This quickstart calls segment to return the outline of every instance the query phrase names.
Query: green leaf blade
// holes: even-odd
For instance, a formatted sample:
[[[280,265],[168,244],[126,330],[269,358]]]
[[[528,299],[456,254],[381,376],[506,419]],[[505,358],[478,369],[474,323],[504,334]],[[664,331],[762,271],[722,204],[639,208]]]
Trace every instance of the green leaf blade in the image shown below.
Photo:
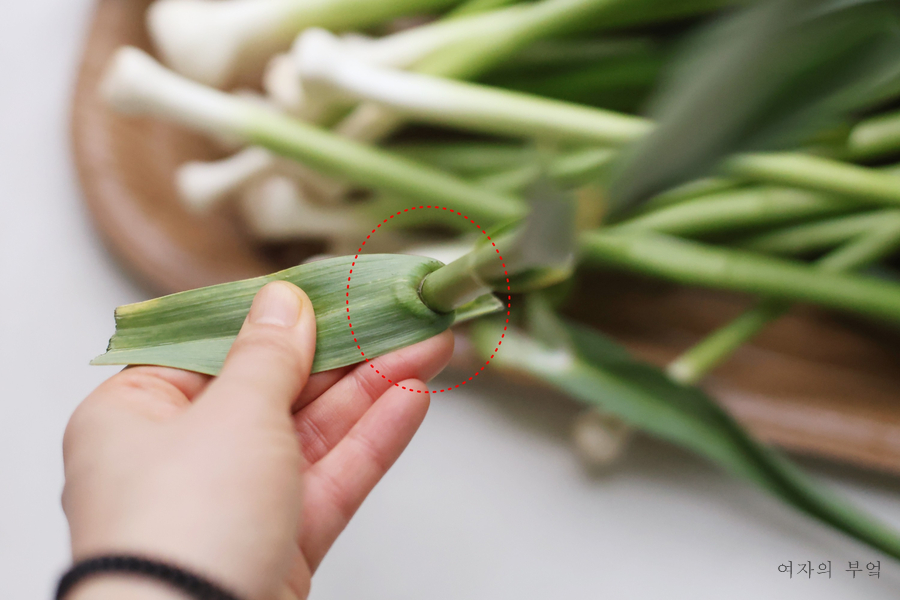
[[[660,396],[641,386],[635,386],[632,382],[648,374],[652,367],[643,368],[624,353],[618,356],[611,353],[600,369],[573,347],[548,348],[515,328],[508,328],[505,332],[504,348],[490,362],[497,367],[538,378],[581,402],[602,409],[653,435],[688,448],[715,461],[733,474],[756,480],[755,475],[727,437],[704,422],[705,416],[697,413],[697,409],[687,409],[683,398],[677,398],[673,395]],[[472,334],[476,347],[484,349],[497,340],[503,325],[489,322],[479,322],[474,325]],[[564,328],[574,339],[579,338],[578,345],[593,343],[585,338],[585,330],[565,323]],[[598,342],[597,349],[602,354],[609,350]],[[644,380],[648,387],[653,388],[652,381]]]
[[[562,320],[546,310],[538,310],[541,330],[548,330],[548,321],[557,321],[552,329],[565,331],[564,340],[538,340],[514,328],[507,328],[504,349],[491,360],[495,366],[539,379],[585,403],[611,413],[657,437],[679,444],[705,457],[731,473],[754,483],[799,510],[895,558],[900,559],[900,535],[815,482],[782,454],[757,442],[723,409],[698,388],[679,385],[653,366],[631,359],[626,351],[604,336],[581,325]],[[474,328],[473,342],[480,351],[490,351],[492,338],[503,325],[484,321]]]
[[[307,293],[316,312],[317,336],[313,373],[359,362],[432,337],[460,320],[454,313],[439,314],[426,307],[418,297],[418,286],[424,276],[442,265],[439,261],[416,256],[396,255],[362,255],[358,257],[339,257],[297,266],[271,275],[184,292],[118,308],[116,312],[116,332],[111,339],[107,352],[91,361],[96,365],[123,364],[149,364],[179,368],[213,375],[217,374],[244,320],[257,290],[270,281],[285,280],[297,285]],[[479,309],[464,316],[498,310],[502,304],[488,300],[480,302]]]

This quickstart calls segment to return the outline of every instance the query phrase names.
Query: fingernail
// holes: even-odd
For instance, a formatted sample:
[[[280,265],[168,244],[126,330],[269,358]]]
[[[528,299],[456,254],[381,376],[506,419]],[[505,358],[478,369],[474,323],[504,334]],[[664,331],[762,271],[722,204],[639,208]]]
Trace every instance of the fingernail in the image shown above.
[[[256,324],[266,324],[284,327],[292,327],[297,323],[301,307],[301,300],[298,294],[291,288],[291,284],[284,282],[275,282],[265,285],[255,297],[249,313],[249,322]]]

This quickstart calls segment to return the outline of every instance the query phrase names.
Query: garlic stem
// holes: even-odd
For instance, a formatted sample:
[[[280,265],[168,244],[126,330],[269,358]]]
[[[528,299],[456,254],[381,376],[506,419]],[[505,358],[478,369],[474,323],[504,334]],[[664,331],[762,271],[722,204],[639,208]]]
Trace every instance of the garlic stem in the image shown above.
[[[461,18],[440,20],[376,39],[353,33],[341,35],[340,42],[344,50],[363,62],[396,68],[407,68],[435,52],[472,39],[487,36],[508,24],[524,7],[519,6]],[[288,112],[312,122],[325,122],[340,118],[340,111],[346,107],[329,94],[323,95],[307,89],[295,67],[282,55],[278,55],[269,62],[263,77],[263,85],[278,105]],[[312,27],[297,36],[291,51],[295,61],[301,60],[308,38],[322,35],[320,29]],[[356,135],[351,122],[338,132],[346,132],[348,137],[362,141],[377,140],[381,129],[375,127],[373,131]],[[392,121],[384,125],[384,132],[393,129]],[[372,127],[364,113],[362,118],[367,127]]]
[[[529,192],[529,203],[531,210],[524,221],[493,236],[479,241],[471,251],[428,274],[422,282],[419,296],[427,306],[437,312],[449,312],[494,289],[504,292],[514,291],[523,282],[527,288],[545,287],[570,276],[574,267],[575,221],[575,208],[571,198],[560,192],[547,179],[539,179]],[[524,282],[513,280],[517,276],[525,276]]]
[[[363,39],[356,37],[349,40],[343,39],[347,51],[357,58],[369,64],[395,68],[408,68],[432,53],[472,39],[489,36],[527,10],[526,6],[519,5],[488,12],[450,19],[444,19],[398,32],[378,39]]]
[[[443,172],[337,136],[279,113],[185,79],[165,69],[145,53],[135,48],[125,47],[116,52],[101,85],[104,96],[113,107],[132,114],[150,114],[171,120],[207,133],[225,132],[326,173],[336,175],[369,187],[409,199],[413,202],[452,208],[483,225],[519,218],[527,212],[523,204],[513,196],[483,189]]]
[[[108,105],[120,112],[133,115],[149,115],[173,121],[214,136],[225,133],[235,138],[246,138],[245,128],[237,124],[246,124],[253,113],[265,109],[239,97],[228,95],[192,82],[164,68],[145,52],[133,47],[125,46],[115,52],[100,85],[101,94]]]
[[[724,248],[650,232],[614,233],[603,229],[580,233],[579,244],[581,263],[635,272],[683,284],[742,292],[792,302],[807,302],[835,309],[900,323],[900,284],[870,276],[830,272],[814,268],[804,263],[768,257],[749,252]]]
[[[486,133],[560,141],[583,142],[616,146],[635,141],[653,129],[652,121],[633,116],[491,87],[384,68],[363,63],[344,52],[336,39],[324,31],[307,39],[305,58],[299,61],[298,68],[306,79],[322,89],[330,86],[335,93],[367,101],[337,129],[343,134],[351,134],[355,139],[386,134],[399,120],[412,119]],[[729,157],[721,163],[721,172],[735,179],[777,184],[854,198],[871,203],[897,206],[900,202],[900,188],[895,174],[814,155],[795,153],[746,153]]]
[[[779,299],[766,299],[705,338],[685,352],[668,366],[667,371],[671,378],[683,384],[696,384],[708,373],[727,359],[742,346],[757,335],[769,324],[785,314],[790,308],[790,303]],[[839,273],[859,270],[895,252],[900,246],[900,211],[895,210],[882,215],[882,219],[868,231],[834,250],[815,263],[815,268],[824,273]]]
[[[652,124],[646,119],[485,86],[385,68],[363,62],[342,48],[340,40],[323,30],[303,34],[295,62],[303,80],[315,85],[317,90],[328,88],[339,97],[369,102],[388,108],[406,118],[441,125],[448,125],[488,133],[520,137],[544,138],[554,140],[619,145],[638,139],[650,130]]]
[[[621,0],[542,0],[523,6],[520,12],[512,14],[501,26],[480,36],[471,38],[434,52],[416,62],[412,70],[431,75],[461,79],[466,79],[474,77],[506,59],[533,42],[577,28],[587,20],[610,9],[614,13],[627,5]],[[386,137],[403,124],[403,118],[391,109],[371,103],[363,103],[334,129],[340,134],[360,141],[375,142]],[[628,12],[627,7],[621,12]]]

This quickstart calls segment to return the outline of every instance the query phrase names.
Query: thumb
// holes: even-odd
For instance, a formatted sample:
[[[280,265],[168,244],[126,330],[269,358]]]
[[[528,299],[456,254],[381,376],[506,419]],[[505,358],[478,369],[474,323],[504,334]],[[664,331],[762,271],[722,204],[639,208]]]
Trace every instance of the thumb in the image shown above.
[[[198,400],[196,404],[255,406],[266,405],[287,412],[307,382],[315,353],[316,323],[312,305],[306,294],[296,286],[286,281],[276,281],[266,285],[257,293],[247,317],[226,358],[220,374],[207,388]]]

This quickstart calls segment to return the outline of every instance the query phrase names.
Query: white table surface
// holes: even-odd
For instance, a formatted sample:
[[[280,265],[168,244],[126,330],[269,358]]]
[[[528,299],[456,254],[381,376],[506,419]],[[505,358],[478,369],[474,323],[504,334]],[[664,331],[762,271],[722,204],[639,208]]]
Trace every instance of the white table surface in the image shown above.
[[[801,599],[896,598],[900,592],[900,570],[895,563],[820,526],[676,448],[638,437],[623,462],[605,476],[590,475],[570,452],[568,437],[570,409],[539,394],[525,396],[492,385],[437,399],[420,433],[338,542],[314,579],[313,599],[337,599],[660,598]],[[56,577],[68,562],[66,525],[59,501],[62,479],[60,441],[68,416],[82,397],[116,369],[88,367],[88,359],[102,351],[113,326],[113,307],[145,297],[99,245],[83,208],[69,152],[68,105],[76,65],[91,10],[91,0],[7,2],[0,6],[0,416],[0,599],[48,599]],[[813,473],[900,528],[900,480],[804,461]],[[833,561],[833,578],[787,579],[776,567],[784,561]],[[851,579],[845,570],[847,560],[882,560],[882,578]]]

